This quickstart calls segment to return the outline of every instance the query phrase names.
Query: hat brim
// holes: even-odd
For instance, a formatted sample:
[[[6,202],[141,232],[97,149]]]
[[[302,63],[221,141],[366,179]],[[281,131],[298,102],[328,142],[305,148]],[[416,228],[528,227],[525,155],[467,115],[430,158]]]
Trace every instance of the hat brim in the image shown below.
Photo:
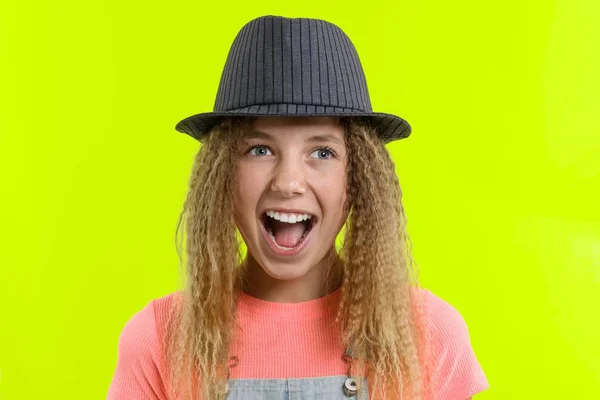
[[[313,106],[290,104],[270,104],[268,105],[258,105],[220,112],[213,112],[201,113],[190,116],[178,122],[175,128],[179,132],[187,134],[201,141],[219,121],[227,117],[256,116],[328,116],[351,117],[360,117],[371,123],[385,143],[406,138],[411,134],[411,127],[407,121],[400,117],[391,114],[375,112],[364,112],[353,109],[327,106]]]

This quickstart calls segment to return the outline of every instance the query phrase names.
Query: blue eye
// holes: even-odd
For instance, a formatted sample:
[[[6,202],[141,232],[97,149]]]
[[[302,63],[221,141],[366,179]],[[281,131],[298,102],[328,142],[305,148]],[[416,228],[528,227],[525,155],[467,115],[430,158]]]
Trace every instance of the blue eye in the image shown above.
[[[254,156],[263,156],[272,155],[271,151],[265,146],[259,145],[251,148],[248,152],[250,154]]]
[[[323,160],[331,158],[334,155],[332,150],[328,148],[320,148],[311,153],[311,157],[317,158]]]

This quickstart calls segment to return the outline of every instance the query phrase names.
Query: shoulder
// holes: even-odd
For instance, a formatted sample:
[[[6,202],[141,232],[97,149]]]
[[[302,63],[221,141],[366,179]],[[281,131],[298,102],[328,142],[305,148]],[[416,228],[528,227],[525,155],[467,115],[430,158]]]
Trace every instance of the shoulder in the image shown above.
[[[138,398],[153,392],[155,398],[161,399],[166,398],[166,369],[164,353],[164,337],[169,314],[172,307],[179,297],[179,293],[175,292],[165,296],[150,300],[145,306],[134,313],[126,322],[120,333],[118,341],[117,362],[113,377],[109,388],[108,399]]]
[[[424,338],[429,346],[437,348],[450,346],[461,343],[470,342],[468,328],[465,320],[461,313],[450,303],[428,289],[422,288],[416,288],[413,293],[415,304],[415,309],[420,309],[422,313],[423,332]]]
[[[426,326],[430,334],[432,339],[438,342],[451,344],[453,341],[455,345],[469,339],[468,327],[465,320],[461,313],[449,302],[427,289],[422,289],[422,296],[424,297],[426,314]]]
[[[126,349],[133,349],[127,345],[135,343],[149,343],[153,341],[155,335],[154,300],[152,300],[141,309],[134,313],[125,324],[119,337],[119,346],[126,346]],[[137,348],[138,346],[132,347]]]
[[[119,339],[119,344],[123,351],[132,352],[147,352],[151,350],[159,350],[154,348],[161,338],[164,331],[166,322],[173,306],[175,306],[180,295],[178,291],[150,300],[144,307],[134,313],[125,324],[121,332]]]
[[[424,323],[424,332],[427,350],[426,365],[426,379],[433,388],[437,398],[450,399],[466,399],[475,394],[488,388],[489,384],[472,346],[468,326],[462,314],[449,302],[427,289],[420,289],[421,298],[423,302],[425,314]]]

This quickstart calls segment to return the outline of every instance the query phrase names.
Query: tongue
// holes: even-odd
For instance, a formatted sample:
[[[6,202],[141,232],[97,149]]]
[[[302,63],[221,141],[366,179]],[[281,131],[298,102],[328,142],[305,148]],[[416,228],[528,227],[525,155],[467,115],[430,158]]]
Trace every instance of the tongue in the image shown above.
[[[291,248],[296,246],[300,241],[305,231],[305,226],[302,222],[290,224],[290,223],[281,222],[276,220],[272,220],[270,225],[275,238],[275,242],[280,246]]]

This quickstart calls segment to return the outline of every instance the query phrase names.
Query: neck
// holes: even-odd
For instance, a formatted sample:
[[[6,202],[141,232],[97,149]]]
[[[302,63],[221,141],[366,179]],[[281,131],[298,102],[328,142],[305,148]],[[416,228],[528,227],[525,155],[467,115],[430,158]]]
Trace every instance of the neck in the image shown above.
[[[267,274],[254,258],[248,255],[244,263],[243,291],[251,296],[262,300],[281,303],[295,303],[313,300],[325,296],[340,287],[342,280],[342,274],[341,261],[333,248],[331,253],[327,255],[304,276],[293,280],[281,280],[273,278]]]

